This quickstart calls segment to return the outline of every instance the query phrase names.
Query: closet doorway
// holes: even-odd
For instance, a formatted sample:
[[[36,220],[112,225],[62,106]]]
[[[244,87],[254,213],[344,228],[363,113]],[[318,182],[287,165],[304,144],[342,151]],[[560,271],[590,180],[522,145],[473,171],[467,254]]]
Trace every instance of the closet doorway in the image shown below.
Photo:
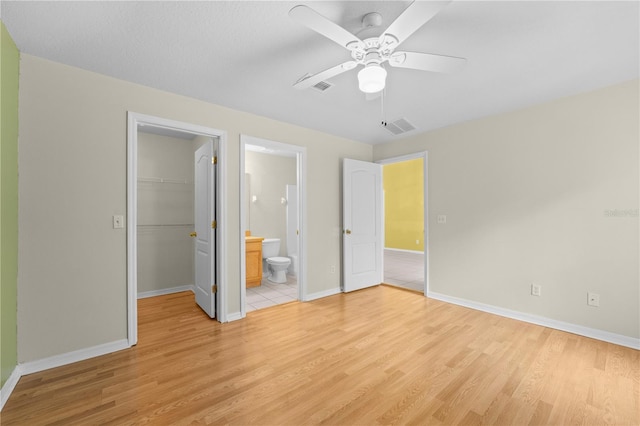
[[[427,152],[413,154],[377,161],[383,166],[384,220],[383,279],[384,283],[422,293],[428,295],[428,243]]]
[[[195,293],[196,302],[209,316],[222,322],[226,322],[225,295],[226,287],[224,253],[225,236],[224,228],[217,223],[224,223],[222,206],[224,202],[223,162],[215,160],[223,157],[225,132],[204,127],[130,112],[128,116],[128,169],[127,173],[128,199],[127,219],[128,301],[128,339],[131,346],[137,342],[137,299],[190,290]]]
[[[306,225],[305,217],[306,195],[306,148],[249,136],[241,134],[240,161],[240,212],[241,227],[240,256],[241,297],[240,304],[242,318],[250,311],[306,298]],[[274,255],[268,260],[263,258],[267,252],[255,253],[256,247],[268,250],[267,245],[272,245],[277,240]]]

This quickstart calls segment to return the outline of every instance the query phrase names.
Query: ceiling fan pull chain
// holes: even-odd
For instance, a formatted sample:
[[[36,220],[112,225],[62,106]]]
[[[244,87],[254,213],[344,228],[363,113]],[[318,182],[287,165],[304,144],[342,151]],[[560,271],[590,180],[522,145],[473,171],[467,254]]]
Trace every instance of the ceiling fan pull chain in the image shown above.
[[[384,126],[386,126],[386,119],[385,115],[384,106],[385,89],[383,89],[380,96],[381,100],[381,124]]]

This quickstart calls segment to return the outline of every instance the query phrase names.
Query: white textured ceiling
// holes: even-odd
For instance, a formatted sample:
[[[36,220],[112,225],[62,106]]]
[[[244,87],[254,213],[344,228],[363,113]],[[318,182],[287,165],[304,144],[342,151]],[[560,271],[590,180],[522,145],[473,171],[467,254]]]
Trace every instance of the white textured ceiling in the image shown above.
[[[385,29],[410,3],[405,1],[279,2],[270,1],[130,2],[93,1],[89,2],[19,2],[2,0],[0,12],[3,21],[22,52],[148,86],[372,144],[399,139],[378,126],[382,118],[390,121],[404,116],[418,129],[409,134],[422,132],[638,78],[640,59],[639,2],[525,1],[509,2],[491,1],[453,2],[404,43],[401,49],[468,58],[464,71],[449,75],[394,68],[389,70],[383,116],[380,99],[368,102],[357,88],[356,69],[329,80],[335,86],[322,94],[313,90],[300,91],[291,87],[304,73],[315,73],[350,59],[349,52],[331,41],[291,20],[287,12],[295,5],[304,3],[354,33],[360,30],[360,19],[367,12],[381,12]]]

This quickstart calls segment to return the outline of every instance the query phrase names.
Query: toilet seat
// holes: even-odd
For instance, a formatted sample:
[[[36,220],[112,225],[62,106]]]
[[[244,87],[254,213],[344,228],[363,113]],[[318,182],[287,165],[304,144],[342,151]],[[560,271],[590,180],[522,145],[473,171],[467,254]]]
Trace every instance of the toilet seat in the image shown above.
[[[272,257],[267,259],[267,263],[274,265],[283,265],[287,264],[288,265],[291,261],[289,258],[285,257]]]

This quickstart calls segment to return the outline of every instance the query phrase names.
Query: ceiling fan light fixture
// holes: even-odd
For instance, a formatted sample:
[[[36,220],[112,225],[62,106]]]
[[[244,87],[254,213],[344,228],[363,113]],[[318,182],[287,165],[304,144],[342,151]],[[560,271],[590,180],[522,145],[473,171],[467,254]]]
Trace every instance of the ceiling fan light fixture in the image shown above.
[[[359,89],[365,93],[376,93],[384,89],[387,73],[385,69],[378,64],[371,64],[373,65],[368,65],[358,72]]]

